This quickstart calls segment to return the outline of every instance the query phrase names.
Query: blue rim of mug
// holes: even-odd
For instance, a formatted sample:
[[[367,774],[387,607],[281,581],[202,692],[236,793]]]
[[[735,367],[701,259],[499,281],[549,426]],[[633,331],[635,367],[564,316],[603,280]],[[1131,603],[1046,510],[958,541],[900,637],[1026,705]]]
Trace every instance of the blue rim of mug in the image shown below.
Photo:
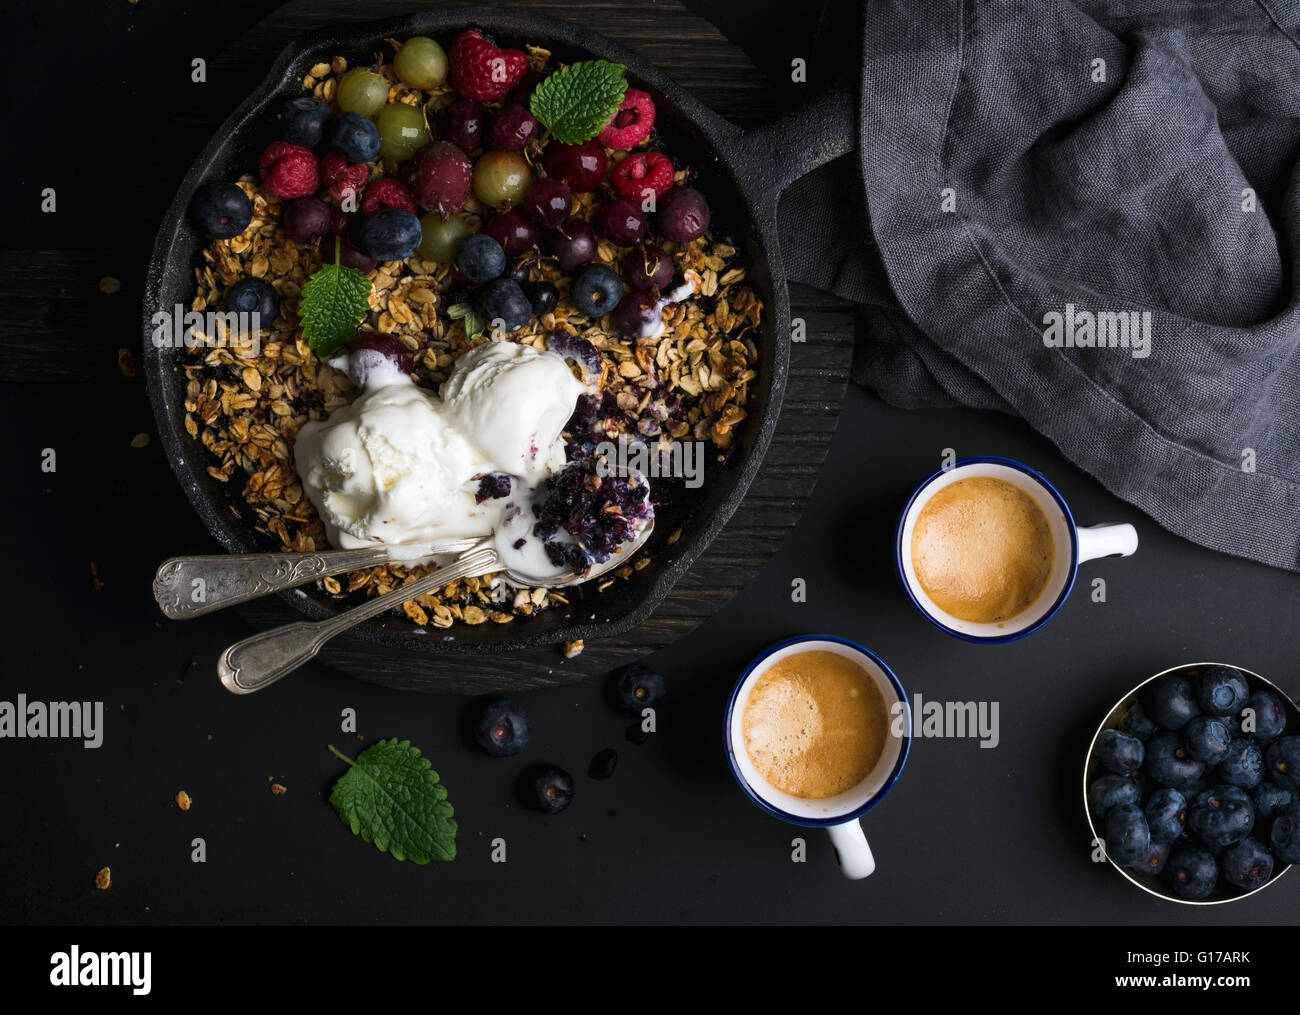
[[[732,721],[740,691],[756,668],[777,652],[791,645],[809,642],[831,642],[851,648],[873,661],[887,678],[910,715],[910,709],[904,689],[897,677],[878,655],[861,645],[848,639],[829,635],[805,635],[791,638],[767,647],[748,664],[733,688],[724,717],[724,740],[729,768],[735,780],[745,794],[759,807],[770,815],[788,823],[806,827],[830,827],[856,820],[874,808],[890,791],[901,773],[910,751],[911,735],[910,725],[903,735],[898,759],[881,788],[859,807],[850,813],[822,819],[798,817],[773,805],[754,789],[741,773],[735,759],[735,749],[731,736]]]
[[[976,644],[999,644],[1015,641],[1034,633],[1052,619],[1061,608],[1073,589],[1077,576],[1079,551],[1076,522],[1065,500],[1050,481],[1037,471],[1019,461],[997,456],[981,456],[960,459],[947,469],[941,468],[921,482],[914,490],[900,513],[895,533],[895,559],[897,575],[905,593],[912,604],[927,621],[951,636]],[[903,562],[903,534],[905,522],[915,501],[936,479],[965,465],[992,464],[1005,466],[1024,473],[1043,487],[1057,503],[1066,521],[1071,543],[1071,562],[1067,578],[1055,601],[1035,622],[1023,629],[1009,634],[988,636],[973,635],[950,627],[937,619],[919,602],[908,582]]]

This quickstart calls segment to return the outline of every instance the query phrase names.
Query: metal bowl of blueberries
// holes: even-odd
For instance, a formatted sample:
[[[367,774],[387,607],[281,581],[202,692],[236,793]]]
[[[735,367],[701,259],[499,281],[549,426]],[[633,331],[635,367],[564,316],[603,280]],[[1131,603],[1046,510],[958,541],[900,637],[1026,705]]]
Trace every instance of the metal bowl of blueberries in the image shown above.
[[[1274,884],[1300,857],[1300,709],[1290,695],[1262,676],[1222,662],[1179,665],[1152,676],[1120,699],[1101,722],[1089,748],[1084,773],[1084,808],[1095,841],[1102,840],[1108,860],[1130,883],[1162,899],[1198,906],[1241,900]]]

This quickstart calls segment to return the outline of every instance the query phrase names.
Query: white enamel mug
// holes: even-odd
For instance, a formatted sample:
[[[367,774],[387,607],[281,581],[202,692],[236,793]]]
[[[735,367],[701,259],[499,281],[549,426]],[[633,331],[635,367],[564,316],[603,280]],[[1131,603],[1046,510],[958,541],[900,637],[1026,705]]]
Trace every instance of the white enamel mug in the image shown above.
[[[918,486],[903,509],[896,529],[895,552],[897,570],[905,591],[916,608],[937,627],[954,636],[969,641],[989,644],[1007,642],[1022,638],[1046,624],[1060,609],[1073,588],[1079,563],[1106,556],[1129,556],[1137,550],[1138,538],[1135,528],[1127,523],[1079,527],[1063,497],[1045,477],[1022,463],[997,456],[960,459],[952,467],[934,473]],[[957,618],[938,607],[919,584],[910,554],[913,528],[922,508],[938,491],[955,482],[972,477],[989,477],[1011,483],[1030,497],[1043,512],[1051,528],[1055,555],[1049,577],[1039,595],[1025,610],[1010,619],[993,623],[977,623]]]
[[[909,702],[900,682],[884,662],[871,651],[853,642],[833,636],[815,635],[789,639],[765,650],[749,664],[733,689],[726,712],[724,734],[728,761],[736,781],[753,802],[773,816],[795,825],[827,828],[846,878],[863,879],[875,871],[874,857],[858,819],[873,808],[888,794],[901,773],[909,752],[912,725]],[[769,667],[787,657],[809,651],[827,651],[853,660],[872,678],[881,693],[888,715],[886,744],[870,774],[851,788],[835,796],[821,799],[807,799],[787,794],[771,785],[757,770],[744,747],[743,716],[752,688]]]

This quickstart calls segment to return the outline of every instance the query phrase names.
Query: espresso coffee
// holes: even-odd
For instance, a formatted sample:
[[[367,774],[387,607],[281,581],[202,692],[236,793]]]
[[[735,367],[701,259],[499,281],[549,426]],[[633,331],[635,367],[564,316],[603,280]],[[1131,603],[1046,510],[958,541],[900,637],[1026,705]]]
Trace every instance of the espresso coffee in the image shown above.
[[[858,784],[872,772],[885,747],[889,714],[882,694],[873,678],[854,660],[830,651],[814,650],[788,656],[771,665],[755,682],[744,705],[742,720],[744,749],[761,776],[778,790],[805,799],[830,798]]]
[[[955,618],[974,623],[999,623],[1021,614],[1036,600],[1049,581],[1054,555],[1054,539],[1046,516],[1035,500],[1014,484],[997,478],[982,476],[958,480],[940,489],[925,504],[917,516],[911,535],[911,557],[918,584],[939,608]]]

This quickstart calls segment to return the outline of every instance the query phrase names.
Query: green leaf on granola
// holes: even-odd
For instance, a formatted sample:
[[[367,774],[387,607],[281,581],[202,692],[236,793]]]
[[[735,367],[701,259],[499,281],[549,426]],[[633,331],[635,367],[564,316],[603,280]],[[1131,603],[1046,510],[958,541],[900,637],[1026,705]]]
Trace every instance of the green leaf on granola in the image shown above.
[[[457,303],[448,308],[448,316],[454,320],[462,320],[467,338],[472,341],[486,329],[487,321],[472,305],[465,303]]]
[[[336,239],[335,263],[322,265],[308,280],[302,290],[298,311],[303,334],[311,350],[326,356],[350,339],[369,308],[371,284],[367,275],[338,263],[339,249]]]
[[[537,86],[531,98],[530,107],[532,113],[550,132],[555,139],[567,144],[577,144],[595,137],[610,121],[619,108],[627,88],[623,65],[603,60],[593,60],[570,64],[553,73]]]
[[[328,749],[351,767],[333,787],[329,800],[345,824],[380,851],[389,853],[397,860],[409,859],[416,864],[454,860],[457,828],[453,808],[446,800],[447,792],[430,763],[409,741],[393,739],[377,742],[352,760],[330,744]]]

